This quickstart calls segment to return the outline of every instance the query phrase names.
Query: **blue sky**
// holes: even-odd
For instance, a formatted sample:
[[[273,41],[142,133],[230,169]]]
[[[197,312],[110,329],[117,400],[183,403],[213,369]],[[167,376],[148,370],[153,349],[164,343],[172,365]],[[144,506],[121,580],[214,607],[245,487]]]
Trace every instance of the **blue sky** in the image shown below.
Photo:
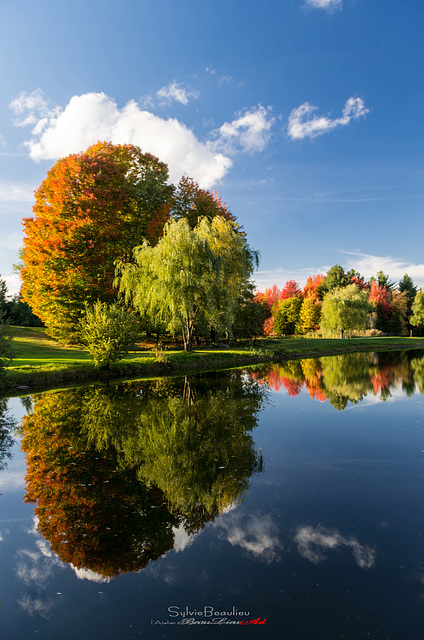
[[[397,281],[406,271],[418,285],[424,286],[422,219],[424,200],[423,118],[424,6],[421,0],[289,0],[242,1],[168,0],[89,0],[57,1],[0,0],[0,213],[3,228],[0,240],[0,273],[14,293],[20,286],[11,269],[22,241],[20,218],[31,215],[33,193],[57,158],[82,150],[99,139],[135,143],[168,163],[172,180],[176,182],[185,173],[205,187],[218,190],[247,232],[250,245],[261,252],[261,267],[255,278],[260,289],[294,278],[303,285],[308,275],[326,271],[333,263],[356,268],[367,278],[382,269]]]

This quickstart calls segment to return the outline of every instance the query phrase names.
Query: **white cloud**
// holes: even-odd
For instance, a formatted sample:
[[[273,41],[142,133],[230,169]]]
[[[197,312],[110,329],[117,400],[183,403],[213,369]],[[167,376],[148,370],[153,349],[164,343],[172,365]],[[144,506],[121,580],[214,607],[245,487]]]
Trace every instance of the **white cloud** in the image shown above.
[[[306,5],[314,8],[323,9],[330,11],[334,9],[342,7],[342,0],[306,0]]]
[[[238,114],[234,121],[227,122],[211,134],[211,139],[202,141],[183,123],[174,118],[164,119],[143,108],[132,99],[123,108],[119,108],[114,100],[103,93],[90,93],[72,97],[64,108],[51,108],[40,90],[31,94],[22,94],[11,103],[11,107],[19,117],[15,122],[16,126],[33,125],[32,138],[24,143],[32,159],[37,161],[54,159],[82,151],[99,140],[106,140],[115,143],[132,143],[155,155],[168,164],[171,182],[177,182],[182,175],[189,175],[205,188],[210,188],[223,178],[233,164],[231,155],[240,152],[251,153],[263,151],[270,137],[270,132],[274,119],[271,115],[271,109],[259,106]],[[161,89],[163,99],[178,99],[182,103],[190,94],[175,82],[170,87]]]
[[[19,292],[21,288],[21,283],[20,276],[16,274],[3,274],[1,279],[5,280],[8,292],[8,295],[13,296]],[[23,470],[22,473],[18,472],[14,472],[12,479],[11,477],[7,477],[8,488],[18,488],[25,485],[25,470]],[[4,486],[1,480],[0,482],[1,486]]]
[[[224,123],[215,133],[217,139],[215,144],[216,148],[222,150],[224,153],[233,154],[239,151],[250,153],[258,152],[262,152],[269,140],[271,129],[275,120],[272,116],[270,107],[266,108],[261,105],[238,114],[238,118],[230,122]]]
[[[327,553],[343,547],[347,547],[351,549],[355,560],[360,567],[365,569],[373,566],[375,562],[375,551],[369,547],[361,544],[353,537],[347,538],[335,531],[322,528],[314,528],[310,526],[299,527],[294,537],[294,541],[298,544],[298,550],[301,556],[315,564],[317,564],[327,558]]]
[[[116,143],[132,143],[155,155],[169,165],[171,181],[177,182],[183,174],[188,175],[198,181],[201,186],[208,188],[212,186],[224,176],[232,165],[232,160],[215,149],[215,144],[200,141],[188,127],[174,118],[164,119],[140,108],[136,101],[130,101],[120,110],[115,101],[103,93],[90,93],[72,97],[65,108],[52,111],[38,120],[32,132],[34,136],[25,143],[32,159],[36,161],[53,159],[82,151],[99,140],[106,140]]]
[[[341,117],[334,119],[324,116],[318,116],[314,114],[318,107],[311,105],[307,102],[292,110],[290,114],[287,131],[290,138],[294,140],[300,140],[306,138],[312,139],[323,134],[331,131],[338,127],[348,125],[352,120],[356,120],[366,115],[370,111],[365,106],[364,101],[360,98],[351,97],[346,101]]]
[[[186,106],[191,98],[198,98],[199,94],[198,92],[191,89],[186,89],[183,84],[174,81],[166,87],[162,87],[156,94],[159,99],[169,104],[173,101],[176,101]]]

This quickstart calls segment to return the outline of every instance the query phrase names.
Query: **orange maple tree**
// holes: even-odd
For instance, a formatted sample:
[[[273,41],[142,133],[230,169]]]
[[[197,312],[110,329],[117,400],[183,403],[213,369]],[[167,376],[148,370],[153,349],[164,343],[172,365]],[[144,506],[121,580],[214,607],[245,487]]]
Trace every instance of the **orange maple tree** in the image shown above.
[[[135,145],[115,145],[105,142],[98,142],[82,153],[71,155],[56,162],[36,192],[32,217],[23,220],[25,234],[24,238],[22,278],[22,298],[45,323],[53,336],[66,340],[72,339],[73,330],[81,315],[85,303],[99,299],[106,302],[112,300],[116,294],[113,285],[115,259],[128,260],[134,247],[146,238],[153,243],[157,241],[170,212],[172,189],[167,183],[168,167],[152,155],[144,153]]]

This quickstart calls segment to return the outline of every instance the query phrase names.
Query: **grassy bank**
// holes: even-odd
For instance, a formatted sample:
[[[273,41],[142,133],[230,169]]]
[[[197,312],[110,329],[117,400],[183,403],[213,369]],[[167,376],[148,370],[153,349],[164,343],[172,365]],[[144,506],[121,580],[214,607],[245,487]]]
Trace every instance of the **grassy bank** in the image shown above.
[[[188,354],[181,350],[171,349],[159,352],[153,349],[142,349],[131,353],[124,359],[113,365],[108,369],[96,369],[91,362],[87,353],[82,350],[64,347],[49,338],[43,328],[29,328],[11,327],[12,345],[16,355],[0,381],[0,392],[4,395],[14,393],[22,393],[82,383],[136,376],[149,376],[166,375],[171,373],[228,368],[274,360],[291,359],[339,354],[356,351],[371,351],[413,349],[424,348],[424,338],[383,338],[317,339],[271,338],[258,340],[256,348],[244,347],[229,349],[218,349],[202,348]]]

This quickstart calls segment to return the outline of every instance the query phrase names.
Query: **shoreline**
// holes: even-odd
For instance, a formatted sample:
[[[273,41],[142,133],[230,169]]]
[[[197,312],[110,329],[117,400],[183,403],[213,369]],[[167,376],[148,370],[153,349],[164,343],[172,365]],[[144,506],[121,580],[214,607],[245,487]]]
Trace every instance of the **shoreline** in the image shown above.
[[[337,339],[337,346],[330,348],[327,340],[319,339],[279,339],[277,349],[271,350],[274,345],[271,340],[264,341],[264,345],[251,351],[244,349],[227,351],[219,350],[210,351],[195,350],[189,354],[182,352],[164,353],[165,361],[139,362],[135,359],[115,363],[108,369],[96,369],[92,363],[66,366],[55,370],[36,370],[28,371],[5,369],[0,381],[0,397],[24,396],[33,393],[40,393],[44,391],[91,384],[104,384],[112,381],[116,383],[131,379],[180,375],[251,366],[262,363],[325,357],[357,352],[375,352],[413,350],[424,350],[424,338],[368,338]],[[292,347],[299,345],[298,350]]]

